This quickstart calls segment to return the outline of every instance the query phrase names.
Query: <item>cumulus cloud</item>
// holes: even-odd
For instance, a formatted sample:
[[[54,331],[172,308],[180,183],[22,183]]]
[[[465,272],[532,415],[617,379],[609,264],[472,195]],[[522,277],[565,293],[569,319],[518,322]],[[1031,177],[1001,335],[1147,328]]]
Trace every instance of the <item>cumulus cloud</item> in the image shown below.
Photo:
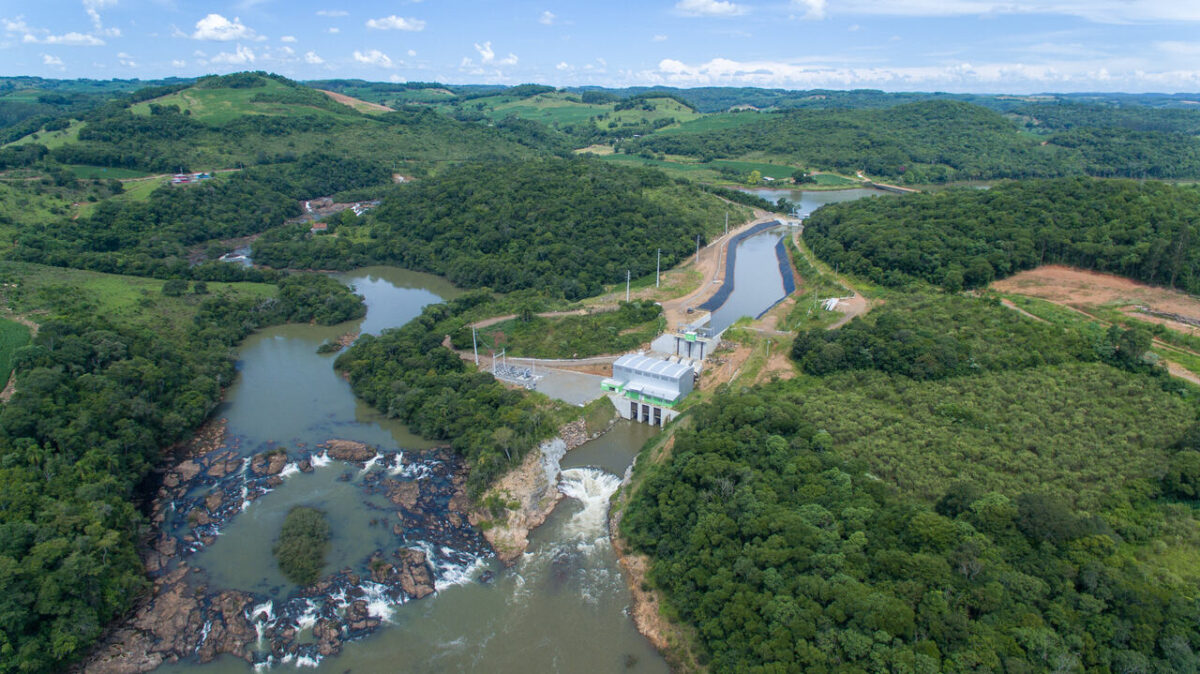
[[[98,10],[108,7],[117,5],[117,0],[83,0],[83,5],[85,10],[92,22],[95,32],[104,35],[114,37],[120,36],[120,29],[112,28],[105,28]]]
[[[305,53],[304,58],[305,63],[312,65],[319,65],[324,63],[324,59],[323,59],[314,51],[309,51]]]
[[[117,56],[119,64],[125,67],[133,68],[138,66],[137,62],[133,60],[132,56],[124,52],[120,52]]]
[[[657,34],[652,37],[652,42],[663,42],[668,39],[668,35]]]
[[[32,33],[26,33],[23,37],[23,42],[28,43],[49,44],[69,46],[103,46],[106,42],[94,35],[75,32],[70,32],[62,35],[55,35],[47,34],[39,36]]]
[[[15,19],[3,18],[3,28],[5,33],[14,37],[20,34],[22,42],[29,44],[46,44],[68,46],[102,46],[107,43],[99,36],[92,33],[82,33],[74,31],[59,35],[52,34],[48,29],[32,27],[26,23],[23,16],[19,16]],[[117,29],[106,31],[102,34],[115,36],[121,34]]]
[[[1101,81],[1114,90],[1121,87],[1137,89],[1160,86],[1181,90],[1193,90],[1200,82],[1200,70],[1167,70],[1152,72],[1133,66],[1125,67],[1093,61],[1062,61],[1038,64],[1000,62],[980,64],[961,62],[942,65],[899,67],[860,67],[779,61],[741,61],[723,58],[717,58],[701,63],[687,63],[674,59],[663,59],[656,69],[637,74],[642,81],[688,86],[726,85],[804,88],[851,88],[868,87],[895,90],[966,90],[995,89],[1002,86],[1011,91],[1090,90]]]
[[[570,65],[564,61],[556,64],[556,69],[560,71],[565,71],[571,69]]]
[[[212,63],[220,64],[239,65],[243,64],[254,63],[256,59],[255,54],[252,49],[243,46],[239,44],[234,52],[221,52],[211,58]]]
[[[747,10],[744,6],[724,0],[679,0],[674,7],[677,11],[688,16],[736,16],[744,14]]]
[[[286,43],[297,43],[297,37],[289,35],[284,36],[280,37],[280,41]]]
[[[181,59],[172,60],[172,66],[178,68],[182,68],[186,66],[186,61]]]
[[[348,16],[348,12],[343,10],[318,10],[315,14],[319,16],[332,18]]]
[[[385,30],[420,31],[426,27],[426,21],[417,19],[400,17],[395,15],[389,16],[377,19],[371,19],[366,22],[366,27],[374,29]]]
[[[256,39],[256,33],[240,22],[240,18],[235,17],[232,21],[219,14],[212,13],[199,20],[195,25],[195,30],[190,37],[198,40],[227,41]]]
[[[331,27],[327,29],[327,32],[331,34],[336,34],[340,33],[340,29],[336,27]]]
[[[554,25],[557,16],[548,10],[543,12],[538,19],[538,22],[544,25]]]
[[[826,4],[826,0],[793,0],[793,5],[805,10],[804,19],[823,19],[825,16]]]
[[[502,59],[497,60],[491,42],[487,41],[482,44],[475,43],[474,46],[480,56],[481,62],[483,64],[502,66],[516,65],[518,61],[518,57],[514,54],[510,52],[508,56]]]
[[[43,65],[54,67],[62,68],[64,64],[61,58],[48,54],[42,54],[43,61]]]
[[[384,68],[390,68],[394,67],[393,62],[388,55],[377,49],[373,49],[363,52],[357,50],[353,52],[353,57],[357,62],[370,65],[373,65]]]

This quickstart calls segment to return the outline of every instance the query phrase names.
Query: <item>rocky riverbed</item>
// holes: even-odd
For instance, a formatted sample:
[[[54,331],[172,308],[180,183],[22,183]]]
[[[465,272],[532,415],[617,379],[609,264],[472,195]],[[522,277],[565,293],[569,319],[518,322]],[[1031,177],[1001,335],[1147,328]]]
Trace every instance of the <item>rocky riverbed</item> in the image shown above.
[[[227,436],[223,422],[207,425],[180,454],[180,462],[161,475],[161,484],[149,511],[155,536],[146,547],[143,557],[154,586],[132,616],[111,634],[81,668],[89,672],[147,672],[167,662],[191,658],[203,663],[226,654],[257,664],[291,662],[312,664],[341,650],[344,643],[370,634],[388,620],[392,606],[431,595],[443,586],[463,582],[491,551],[468,521],[461,462],[446,449],[415,453],[383,450],[353,441],[332,439],[313,448],[274,448],[244,457],[238,439]],[[249,591],[216,587],[205,570],[192,562],[192,556],[215,543],[224,527],[294,475],[320,470],[343,471],[338,480],[354,481],[368,507],[379,514],[371,521],[390,526],[393,545],[376,550],[357,564],[329,574],[310,587],[294,589],[283,599]]]

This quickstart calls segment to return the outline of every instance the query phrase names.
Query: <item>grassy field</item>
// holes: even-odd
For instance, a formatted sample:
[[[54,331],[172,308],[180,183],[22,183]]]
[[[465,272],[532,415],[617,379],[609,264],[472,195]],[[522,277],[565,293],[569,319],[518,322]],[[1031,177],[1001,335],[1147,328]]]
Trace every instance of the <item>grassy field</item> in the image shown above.
[[[609,114],[608,118],[597,121],[597,125],[602,128],[614,121],[619,125],[651,123],[666,118],[673,118],[680,124],[699,119],[703,116],[673,99],[665,98],[651,98],[646,101],[654,106],[655,110],[644,110],[640,108],[636,108],[629,110],[614,111]]]
[[[197,306],[204,296],[188,293],[179,297],[165,297],[161,291],[164,281],[149,278],[125,276],[14,262],[0,262],[0,277],[16,285],[0,287],[3,298],[15,312],[27,314],[35,313],[46,307],[58,306],[63,302],[86,302],[94,313],[101,314],[118,323],[151,327],[157,330],[165,329],[180,330],[190,326]],[[208,294],[231,293],[261,297],[275,296],[276,288],[273,284],[208,282]]]
[[[506,347],[509,355],[516,357],[555,358],[578,358],[631,350],[650,341],[665,329],[665,320],[660,313],[656,318],[638,322],[642,312],[628,310],[624,311],[608,311],[580,316],[569,316],[553,318],[534,317],[527,321],[512,319],[478,330],[479,347],[499,351],[501,346]],[[503,333],[503,344],[496,344],[497,333]]]
[[[7,382],[11,373],[13,365],[13,356],[16,350],[30,343],[31,335],[29,328],[22,324],[6,319],[0,318],[0,380]]]
[[[66,129],[50,132],[43,131],[25,136],[4,146],[4,147],[34,143],[39,143],[52,150],[67,144],[78,141],[79,132],[87,123],[75,119]]]
[[[814,176],[815,184],[824,187],[846,187],[858,185],[861,182],[850,178],[834,174],[825,173],[821,173]]]
[[[739,127],[762,119],[762,113],[751,111],[721,113],[705,115],[691,119],[677,126],[664,129],[657,133],[676,134],[701,133],[716,130],[724,130]]]
[[[492,105],[489,114],[496,119],[512,115],[546,124],[577,124],[587,122],[594,117],[611,111],[612,105],[583,104],[579,95],[553,92],[518,100],[509,100]],[[493,97],[499,99],[509,97]]]
[[[246,88],[191,88],[134,105],[129,109],[135,114],[150,115],[150,104],[167,105],[177,105],[181,111],[190,111],[192,116],[199,121],[220,125],[246,115],[272,115],[289,116],[298,114],[337,115],[328,109],[305,105],[253,102],[252,99],[261,94],[285,93],[291,90],[277,81],[264,79],[265,86]],[[351,113],[352,109],[346,106],[346,112]]]

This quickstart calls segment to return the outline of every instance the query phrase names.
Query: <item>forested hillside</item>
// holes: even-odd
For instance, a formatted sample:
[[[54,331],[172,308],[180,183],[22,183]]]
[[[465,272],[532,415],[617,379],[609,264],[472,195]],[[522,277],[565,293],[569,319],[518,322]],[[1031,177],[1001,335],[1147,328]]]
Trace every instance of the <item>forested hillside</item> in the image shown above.
[[[459,122],[429,110],[414,109],[367,116],[314,90],[281,77],[258,73],[240,73],[229,76],[204,78],[191,87],[165,87],[149,99],[145,93],[124,97],[81,115],[81,120],[64,127],[76,135],[54,143],[48,156],[60,163],[129,168],[158,172],[220,168],[284,161],[314,151],[377,157],[385,153],[409,167],[445,162],[531,156],[542,151],[567,151],[560,141],[519,123],[485,126]],[[36,145],[46,139],[28,136],[21,143]]]
[[[597,294],[603,284],[623,281],[627,269],[636,277],[654,272],[657,249],[661,248],[663,269],[675,265],[695,249],[697,235],[703,244],[723,224],[726,211],[732,213],[731,222],[741,221],[747,209],[727,203],[693,185],[671,181],[658,171],[619,167],[596,160],[578,159],[467,166],[434,178],[399,187],[379,207],[361,220],[345,215],[336,227],[337,237],[311,235],[305,225],[271,231],[254,244],[255,260],[274,267],[343,269],[374,263],[387,263],[442,274],[458,285],[507,291],[536,287],[551,294],[575,299]]]
[[[1193,472],[1195,407],[1131,345],[1126,359],[1110,344],[1083,345],[1080,338],[980,300],[928,297],[886,305],[850,331],[872,337],[835,336],[825,343],[867,350],[872,363],[848,363],[824,376],[725,391],[695,410],[662,463],[644,470],[621,525],[633,545],[653,558],[650,580],[665,593],[667,614],[695,628],[701,657],[714,672],[867,670],[940,671],[1195,671],[1200,638],[1195,547],[1200,538],[1191,488]],[[937,335],[949,335],[950,353],[979,365],[931,378],[911,370],[911,364],[940,356]]]
[[[389,182],[388,168],[371,159],[349,159],[318,153],[301,157],[294,161],[269,167],[260,167],[182,187],[165,185],[152,192],[145,201],[109,199],[98,203],[90,215],[74,219],[54,218],[23,226],[17,231],[12,257],[26,261],[116,273],[162,277],[181,276],[212,280],[263,279],[263,273],[226,264],[193,266],[189,249],[205,242],[259,233],[282,224],[287,218],[300,215],[299,199],[317,197],[343,190]]]
[[[935,194],[916,194],[897,199],[867,199],[823,207],[806,220],[804,238],[818,256],[846,271],[886,285],[902,285],[915,277],[953,289],[977,287],[1020,270],[1053,262],[1113,273],[1154,284],[1200,293],[1200,189],[1147,182],[1064,179],[1007,182],[986,190],[961,189]]]
[[[629,154],[643,151],[707,159],[737,157],[759,151],[817,168],[853,174],[857,170],[914,184],[979,179],[1048,177],[1087,174],[1109,176],[1170,178],[1200,175],[1200,139],[1180,133],[1092,127],[1039,138],[1022,135],[1017,124],[1002,114],[974,104],[952,101],[926,101],[879,109],[841,110],[837,109],[793,110],[763,115],[761,119],[734,127],[688,133],[662,133],[621,143]]]
[[[16,392],[0,412],[0,607],[0,672],[59,670],[91,645],[109,621],[125,612],[146,586],[145,571],[136,549],[144,519],[132,502],[144,477],[163,459],[162,449],[190,433],[209,414],[235,373],[230,347],[259,327],[288,320],[338,322],[363,315],[362,300],[332,279],[314,276],[283,279],[277,292],[268,285],[183,284],[184,295],[169,282],[145,281],[136,286],[126,278],[8,263],[2,269],[6,279],[5,300],[20,313],[38,312],[39,329],[32,345],[15,352]]]

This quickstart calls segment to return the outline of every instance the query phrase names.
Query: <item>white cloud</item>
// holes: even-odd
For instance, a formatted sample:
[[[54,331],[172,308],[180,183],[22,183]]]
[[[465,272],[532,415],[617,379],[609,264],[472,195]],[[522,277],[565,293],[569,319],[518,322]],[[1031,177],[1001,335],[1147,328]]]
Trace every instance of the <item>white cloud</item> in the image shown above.
[[[64,64],[61,58],[48,54],[42,54],[43,61],[43,65],[55,67],[63,67]]]
[[[40,38],[32,33],[26,33],[23,38],[24,43],[29,43],[52,44],[70,46],[102,46],[106,44],[105,41],[91,34],[84,34],[76,32],[71,32],[61,35],[44,35]]]
[[[336,34],[340,33],[340,29],[336,27],[331,27],[327,29],[327,32],[331,34]]]
[[[280,37],[280,41],[286,43],[297,43],[297,37],[289,35],[284,36]]]
[[[414,49],[408,49],[406,53],[410,57],[414,57],[418,54],[417,53]]]
[[[793,0],[793,4],[805,10],[804,19],[823,19],[825,16],[826,4],[826,0]]]
[[[932,66],[860,67],[788,61],[739,61],[723,58],[715,58],[706,62],[689,64],[675,59],[663,59],[656,69],[638,73],[636,77],[643,82],[671,84],[685,86],[727,85],[808,88],[851,88],[868,87],[889,90],[938,90],[957,91],[1002,90],[1014,92],[1063,91],[1094,91],[1101,86],[1106,90],[1155,90],[1166,88],[1178,91],[1195,90],[1200,84],[1200,70],[1179,69],[1149,72],[1134,62],[1060,61],[1036,64],[1003,62],[980,64],[963,62]]]
[[[108,7],[117,5],[117,0],[83,0],[82,3],[86,12],[93,23],[94,31],[103,35],[114,37],[119,37],[121,33],[118,28],[105,28],[98,10]]]
[[[235,17],[232,22],[220,14],[212,13],[195,23],[195,31],[191,37],[198,40],[227,41],[253,39],[257,36],[254,31],[240,22],[240,18]]]
[[[377,19],[371,19],[366,22],[366,26],[373,29],[386,30],[419,31],[423,30],[426,25],[425,21],[417,19],[400,17],[395,15],[389,16]]]
[[[4,30],[8,33],[28,33],[32,30],[20,15],[15,20],[6,18],[3,19]]]
[[[892,0],[838,0],[837,11],[843,13],[912,16],[953,16],[976,15],[1027,14],[1062,15],[1075,16],[1102,23],[1131,23],[1165,21],[1200,21],[1200,4],[1189,0],[1023,0],[1019,3],[1008,0],[906,0],[899,2]]]
[[[132,56],[124,52],[120,52],[117,56],[119,64],[123,66],[132,68],[137,66],[138,64],[134,61]]]
[[[238,44],[234,52],[221,52],[211,58],[211,63],[236,65],[254,63],[256,59],[255,53],[249,48]]]
[[[687,16],[736,16],[744,14],[747,10],[744,6],[724,0],[679,0],[675,6],[676,10]]]
[[[652,37],[652,42],[663,42],[668,40],[668,36],[661,34],[657,34]]]
[[[319,16],[332,18],[336,17],[343,17],[348,15],[348,12],[343,10],[318,10],[315,14]]]
[[[556,15],[551,12],[547,10],[542,13],[539,18],[538,22],[544,25],[553,25],[556,19]]]
[[[497,61],[491,42],[487,41],[482,44],[476,43],[473,45],[480,55],[482,64],[488,64],[500,66],[516,65],[518,61],[518,57],[514,54],[510,52],[508,56]]]
[[[557,64],[556,69],[560,71],[565,71],[571,69],[570,65],[564,61]]]
[[[182,68],[187,66],[186,61],[181,59],[172,60],[172,66],[178,68]]]
[[[304,56],[305,63],[312,65],[319,65],[324,63],[324,59],[323,59],[314,51],[308,51]]]
[[[353,56],[356,62],[387,68],[395,67],[392,61],[386,54],[376,48],[365,52],[354,51]]]

